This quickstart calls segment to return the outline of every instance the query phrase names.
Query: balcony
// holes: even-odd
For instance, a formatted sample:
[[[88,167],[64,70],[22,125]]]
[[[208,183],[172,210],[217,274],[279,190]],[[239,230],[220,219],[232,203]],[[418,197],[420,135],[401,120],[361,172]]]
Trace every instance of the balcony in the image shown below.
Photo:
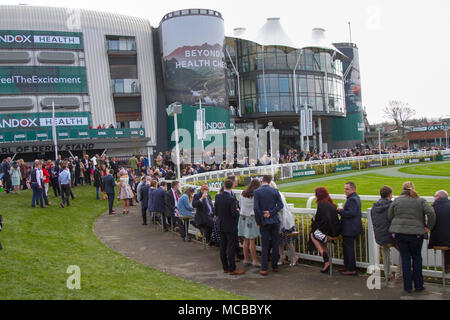
[[[111,80],[111,89],[114,96],[140,96],[141,89],[140,82],[138,79],[115,79]]]
[[[134,39],[128,39],[124,40],[106,40],[106,43],[108,54],[113,55],[136,55],[136,43]]]

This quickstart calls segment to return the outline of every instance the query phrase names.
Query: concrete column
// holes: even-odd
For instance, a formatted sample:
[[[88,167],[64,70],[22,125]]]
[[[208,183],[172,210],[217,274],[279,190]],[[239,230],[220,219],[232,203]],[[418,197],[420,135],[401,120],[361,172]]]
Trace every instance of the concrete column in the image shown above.
[[[323,152],[322,139],[322,124],[321,117],[318,117],[318,137],[319,153]]]
[[[316,122],[314,121],[312,122],[313,128],[313,144],[314,152],[317,152],[318,148],[317,147],[317,131]]]

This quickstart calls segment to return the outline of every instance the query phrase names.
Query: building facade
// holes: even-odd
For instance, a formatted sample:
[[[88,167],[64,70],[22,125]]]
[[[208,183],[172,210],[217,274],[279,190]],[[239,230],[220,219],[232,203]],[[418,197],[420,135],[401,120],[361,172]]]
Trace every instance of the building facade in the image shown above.
[[[53,158],[52,127],[52,112],[55,107],[59,151],[65,155],[81,155],[86,152],[101,153],[107,150],[109,155],[147,154],[157,144],[156,127],[156,87],[153,48],[153,37],[150,23],[146,20],[127,16],[84,10],[19,5],[15,6],[0,6],[0,123],[0,140],[2,155],[11,155],[17,153],[26,158],[29,152],[31,158],[39,154],[46,158]],[[31,126],[22,126],[23,119],[31,121]]]
[[[236,29],[236,35],[225,37],[223,17],[219,12],[207,9],[189,9],[173,11],[163,17],[158,27],[154,27],[145,19],[95,11],[21,5],[16,6],[2,5],[0,9],[0,153],[2,157],[17,154],[22,158],[54,158],[53,118],[55,122],[58,151],[65,156],[108,152],[112,156],[127,156],[138,153],[153,156],[157,152],[167,150],[174,145],[174,117],[166,115],[166,108],[173,103],[182,104],[182,114],[177,116],[180,131],[190,134],[190,143],[182,148],[194,152],[224,146],[227,140],[216,139],[228,129],[263,129],[270,123],[280,131],[280,152],[290,149],[326,151],[355,144],[365,139],[357,126],[342,136],[341,132],[360,121],[353,116],[362,110],[360,91],[355,94],[355,88],[359,85],[359,66],[356,46],[352,44],[333,45],[325,38],[325,29],[314,28],[311,37],[299,44],[294,43],[285,35],[278,18],[269,18],[255,39],[246,39],[244,29]]]

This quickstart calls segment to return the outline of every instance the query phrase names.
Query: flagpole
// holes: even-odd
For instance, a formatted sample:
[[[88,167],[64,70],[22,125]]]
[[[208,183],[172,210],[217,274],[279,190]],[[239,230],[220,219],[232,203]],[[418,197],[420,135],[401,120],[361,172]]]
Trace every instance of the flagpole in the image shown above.
[[[52,102],[52,134],[54,146],[55,154],[55,161],[59,160],[58,159],[58,154],[57,141],[57,137],[55,119],[55,110],[54,99]]]

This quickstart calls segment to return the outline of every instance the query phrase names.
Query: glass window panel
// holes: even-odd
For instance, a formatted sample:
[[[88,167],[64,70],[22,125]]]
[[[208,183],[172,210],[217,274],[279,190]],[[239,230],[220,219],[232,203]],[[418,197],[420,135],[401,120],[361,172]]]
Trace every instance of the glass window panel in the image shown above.
[[[315,92],[315,84],[314,77],[312,75],[308,75],[307,78],[308,94],[314,94]]]
[[[323,96],[316,96],[316,105],[317,111],[323,111],[324,109],[324,102],[323,104],[324,99]]]
[[[299,89],[299,93],[304,93],[306,94],[308,90],[307,85],[307,80],[305,76],[301,76],[300,78],[299,85],[300,85]]]
[[[289,87],[289,79],[287,78],[280,78],[279,81],[279,92],[282,93],[288,93],[290,92]]]
[[[267,91],[273,93],[277,93],[279,92],[279,88],[278,77],[276,76],[271,75],[270,77],[269,75],[269,85]]]

